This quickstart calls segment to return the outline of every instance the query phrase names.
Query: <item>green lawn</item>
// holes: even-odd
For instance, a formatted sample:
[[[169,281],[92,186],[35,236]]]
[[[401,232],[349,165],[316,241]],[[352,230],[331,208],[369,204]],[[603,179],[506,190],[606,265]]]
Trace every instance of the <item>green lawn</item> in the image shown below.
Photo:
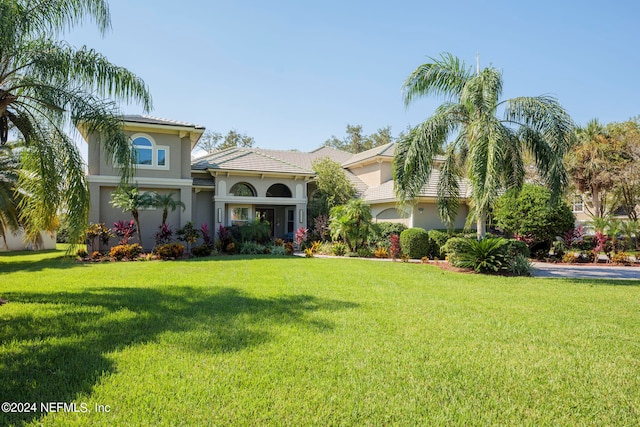
[[[561,280],[493,277],[445,272],[433,266],[348,259],[258,258],[229,257],[177,262],[129,262],[106,264],[61,263],[59,252],[0,256],[0,297],[10,301],[0,307],[0,401],[38,403],[37,413],[0,414],[0,425],[30,423],[34,425],[277,425],[637,425],[640,419],[640,288],[637,282]],[[40,413],[40,402],[72,402],[92,412]],[[95,404],[109,406],[109,412],[95,412]]]

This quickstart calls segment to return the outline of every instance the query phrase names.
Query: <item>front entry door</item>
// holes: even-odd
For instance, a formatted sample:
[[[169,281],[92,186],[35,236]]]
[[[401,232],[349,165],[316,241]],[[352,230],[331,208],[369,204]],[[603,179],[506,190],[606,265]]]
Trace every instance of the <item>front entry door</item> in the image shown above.
[[[270,234],[272,238],[274,236],[275,214],[275,209],[271,208],[264,208],[256,207],[256,219],[259,219],[261,221],[265,221],[269,223],[270,227]]]

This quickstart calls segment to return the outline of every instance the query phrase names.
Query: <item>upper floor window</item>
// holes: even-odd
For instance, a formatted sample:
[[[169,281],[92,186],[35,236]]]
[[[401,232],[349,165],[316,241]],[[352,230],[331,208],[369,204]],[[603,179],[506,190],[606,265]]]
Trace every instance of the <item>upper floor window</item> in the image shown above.
[[[240,182],[233,185],[231,188],[229,193],[234,196],[254,197],[258,196],[255,190],[249,183]]]
[[[267,198],[268,197],[274,197],[291,198],[292,194],[290,190],[286,185],[278,183],[273,185],[269,187],[266,193]]]
[[[157,145],[153,139],[150,136],[141,134],[132,135],[132,145],[135,164],[139,167],[144,168],[149,168],[168,169],[169,165],[169,147]]]

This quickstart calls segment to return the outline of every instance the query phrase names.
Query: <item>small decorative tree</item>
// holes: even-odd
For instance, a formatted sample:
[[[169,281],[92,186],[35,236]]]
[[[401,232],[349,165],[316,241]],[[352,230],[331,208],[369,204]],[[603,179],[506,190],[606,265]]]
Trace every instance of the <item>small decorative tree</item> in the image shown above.
[[[178,208],[176,207],[181,207],[183,211],[187,208],[182,201],[173,199],[173,195],[176,193],[171,192],[168,194],[163,195],[156,193],[154,193],[152,202],[154,207],[163,209],[162,221],[161,225],[165,225],[168,214],[169,209],[173,212]]]
[[[181,228],[176,231],[176,233],[178,240],[183,241],[187,244],[187,252],[189,253],[191,249],[191,245],[197,242],[197,240],[201,235],[201,231],[195,228],[193,222],[189,221]]]
[[[132,187],[120,187],[112,194],[111,205],[121,209],[125,212],[130,211],[136,226],[139,243],[142,244],[142,238],[139,219],[139,210],[153,206],[154,206],[154,200],[152,195],[148,193],[140,193],[139,189],[136,186]]]

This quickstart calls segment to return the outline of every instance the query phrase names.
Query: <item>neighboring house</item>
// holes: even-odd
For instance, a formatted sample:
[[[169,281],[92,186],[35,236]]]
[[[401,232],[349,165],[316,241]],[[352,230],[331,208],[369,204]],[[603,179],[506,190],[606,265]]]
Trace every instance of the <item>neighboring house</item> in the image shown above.
[[[445,228],[437,213],[436,188],[439,174],[436,168],[415,204],[399,212],[393,186],[392,167],[394,144],[388,144],[355,155],[327,147],[323,147],[309,152],[271,150],[256,148],[234,148],[218,151],[191,161],[191,151],[204,131],[202,126],[144,116],[124,116],[125,132],[131,137],[138,163],[134,181],[141,191],[174,192],[176,199],[181,200],[188,208],[170,213],[168,221],[175,229],[192,220],[197,226],[206,222],[214,232],[220,226],[241,225],[253,219],[263,219],[271,223],[271,232],[274,237],[292,237],[296,229],[307,226],[307,200],[315,189],[312,161],[327,157],[342,165],[348,178],[352,181],[360,197],[371,205],[374,221],[401,222],[410,227]],[[104,222],[111,227],[117,220],[130,219],[130,215],[110,206],[111,195],[119,181],[117,166],[112,166],[101,149],[97,135],[83,135],[89,145],[89,186],[91,194],[90,223]],[[150,209],[140,213],[144,247],[148,249],[154,246],[153,237],[161,220],[161,212]],[[468,211],[467,199],[463,197],[455,227],[463,228]],[[467,194],[467,188],[462,181],[461,194]]]

